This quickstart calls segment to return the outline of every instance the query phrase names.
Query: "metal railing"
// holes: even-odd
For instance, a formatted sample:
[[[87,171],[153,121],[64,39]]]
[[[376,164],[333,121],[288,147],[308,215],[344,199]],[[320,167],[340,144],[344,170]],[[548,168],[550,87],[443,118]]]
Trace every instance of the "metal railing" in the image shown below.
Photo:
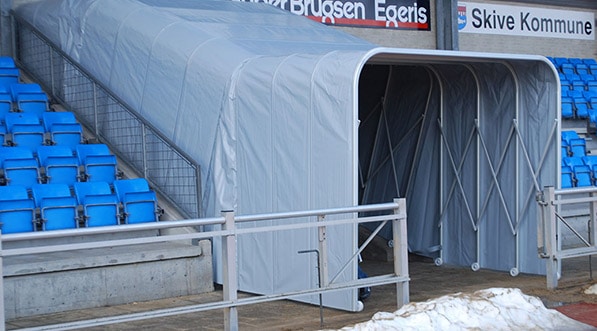
[[[31,25],[14,16],[13,34],[16,52],[15,58],[21,69],[25,71],[51,95],[52,99],[62,104],[66,109],[75,113],[78,119],[99,141],[108,145],[113,153],[141,176],[146,178],[155,190],[159,192],[163,198],[168,199],[187,218],[201,217],[201,195],[200,168],[198,164],[124,102],[68,56]]]
[[[537,199],[540,209],[538,228],[538,252],[540,257],[546,259],[546,270],[547,288],[552,289],[557,289],[562,260],[566,259],[593,255],[597,254],[597,245],[595,239],[597,235],[597,187],[593,187],[569,189],[554,189],[554,187],[545,187],[542,192],[537,195]],[[581,231],[572,224],[572,218],[577,218],[577,214],[565,215],[562,211],[566,206],[581,205],[586,212],[580,218],[584,220],[588,217],[588,238],[582,235]],[[564,242],[563,229],[570,231],[577,240],[576,244]]]
[[[396,199],[390,203],[318,210],[255,215],[237,216],[231,211],[223,212],[221,217],[175,221],[65,230],[0,235],[0,271],[3,275],[3,258],[13,256],[140,244],[222,237],[223,298],[221,301],[124,315],[112,316],[87,320],[29,328],[26,330],[63,330],[105,325],[161,317],[219,309],[224,309],[224,329],[229,330],[238,330],[238,318],[237,307],[247,305],[293,298],[300,296],[395,283],[397,288],[397,306],[400,307],[409,301],[408,247],[407,240],[407,220],[405,199]],[[321,282],[317,288],[309,288],[283,293],[278,293],[241,298],[238,297],[237,273],[238,264],[236,250],[238,237],[247,234],[302,229],[317,228],[319,232],[318,264]],[[393,223],[393,242],[394,268],[393,273],[349,281],[339,281],[339,276],[356,260],[358,256],[388,222]],[[378,227],[347,261],[339,261],[346,264],[332,276],[328,267],[328,243],[331,239],[324,235],[330,227],[362,223],[367,222],[380,222]],[[180,234],[167,234],[160,236],[151,236],[55,245],[2,249],[2,243],[42,240],[43,239],[98,235],[108,233],[121,233],[144,230],[159,230],[178,227],[203,226],[208,225],[221,225],[221,230]],[[0,299],[0,322],[3,330],[5,324],[4,303]],[[236,227],[239,223],[254,222],[254,227]],[[4,279],[0,276],[0,293],[4,298]],[[277,221],[278,225],[263,226],[273,220]],[[376,216],[358,216],[375,212]]]

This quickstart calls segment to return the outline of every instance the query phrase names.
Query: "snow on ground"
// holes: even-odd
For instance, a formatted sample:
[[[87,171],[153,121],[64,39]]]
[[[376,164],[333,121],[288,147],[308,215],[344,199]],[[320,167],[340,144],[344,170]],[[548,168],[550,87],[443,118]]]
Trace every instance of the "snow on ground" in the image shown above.
[[[576,321],[554,310],[546,308],[540,299],[523,294],[519,289],[507,288],[493,288],[470,293],[459,293],[448,295],[422,302],[409,303],[393,313],[381,312],[375,314],[371,320],[341,329],[345,331],[404,330],[518,330],[597,330],[591,326]]]
[[[597,295],[597,284],[593,284],[593,285],[589,287],[589,288],[584,291],[585,294],[590,294]]]

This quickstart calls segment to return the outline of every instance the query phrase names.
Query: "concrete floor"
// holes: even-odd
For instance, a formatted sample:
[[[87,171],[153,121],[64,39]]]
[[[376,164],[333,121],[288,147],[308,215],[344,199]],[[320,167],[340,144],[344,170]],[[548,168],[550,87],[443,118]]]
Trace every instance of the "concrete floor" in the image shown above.
[[[582,296],[581,289],[590,286],[588,258],[579,258],[574,261],[566,260],[563,276],[558,289],[554,291],[547,291],[545,277],[521,274],[514,278],[507,273],[484,270],[474,272],[469,268],[442,266],[435,266],[431,260],[412,256],[409,265],[411,280],[410,287],[411,301],[421,301],[456,292],[466,292],[493,287],[517,287],[527,294],[539,296],[549,307],[555,307],[570,303],[596,301],[595,296]],[[353,313],[323,308],[324,324],[320,327],[320,314],[319,307],[285,300],[247,306],[239,307],[240,330],[315,330],[325,328],[340,328],[370,319],[377,311],[396,311],[395,285],[373,287],[371,297],[366,300],[364,311]],[[217,301],[222,299],[222,292],[218,290],[205,294],[117,306],[82,310],[11,320],[6,324],[8,330],[114,315]],[[222,330],[224,323],[222,310],[214,310],[206,312],[185,314],[91,328],[87,330]],[[363,262],[362,267],[370,275],[387,273],[393,268],[390,262]],[[593,264],[597,266],[596,258]]]

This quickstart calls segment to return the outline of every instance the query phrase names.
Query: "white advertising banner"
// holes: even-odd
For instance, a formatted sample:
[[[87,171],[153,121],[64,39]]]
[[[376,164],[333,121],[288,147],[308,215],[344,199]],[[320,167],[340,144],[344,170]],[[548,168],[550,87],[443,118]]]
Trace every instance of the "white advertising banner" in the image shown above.
[[[405,30],[418,30],[431,31],[431,13],[429,0],[232,0],[245,2],[264,3],[289,11],[295,14],[305,16],[315,21],[329,25],[382,28]]]
[[[533,7],[511,6],[469,2],[458,2],[458,31],[465,33],[494,34],[520,36],[542,37],[595,40],[595,18],[594,13],[588,12],[548,9]]]

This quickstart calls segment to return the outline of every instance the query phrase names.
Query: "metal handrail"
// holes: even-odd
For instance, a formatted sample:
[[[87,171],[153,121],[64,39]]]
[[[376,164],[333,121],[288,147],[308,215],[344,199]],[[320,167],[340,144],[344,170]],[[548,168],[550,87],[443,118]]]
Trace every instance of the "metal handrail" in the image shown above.
[[[223,212],[221,217],[163,222],[159,222],[69,230],[61,230],[0,235],[0,274],[3,274],[3,257],[53,252],[142,244],[159,242],[214,238],[218,237],[222,238],[223,297],[220,301],[173,308],[160,309],[139,313],[135,313],[36,327],[26,330],[61,330],[104,325],[218,309],[224,309],[226,330],[238,330],[238,322],[237,307],[328,292],[389,284],[396,284],[396,300],[398,308],[409,301],[408,249],[406,226],[407,219],[405,199],[396,199],[391,203],[350,207],[253,215],[235,216],[233,211]],[[239,235],[261,232],[265,228],[271,231],[286,231],[297,227],[304,228],[316,227],[325,233],[327,228],[344,224],[356,224],[381,220],[391,222],[393,226],[394,254],[394,271],[389,274],[348,281],[326,281],[328,269],[326,236],[320,237],[320,274],[322,281],[317,287],[278,293],[274,293],[246,298],[238,298],[237,269],[238,265],[236,243]],[[88,240],[84,242],[3,249],[2,243],[47,239],[96,235],[108,233],[125,233],[133,231],[146,234],[148,230],[161,230],[178,227],[201,226],[203,225],[222,225],[222,230],[181,234],[165,233],[160,236],[143,235],[135,238]],[[237,224],[249,221],[267,223],[273,219],[282,223],[275,226],[266,225],[261,227],[237,228]],[[0,299],[0,328],[5,325],[4,302]],[[357,213],[379,211],[383,215],[359,217]],[[342,214],[347,215],[344,219],[327,220],[326,215]],[[309,218],[299,223],[283,221],[287,218]],[[4,298],[4,279],[0,276],[0,297]],[[369,237],[359,250],[372,240]],[[354,254],[347,263],[355,259]],[[315,216],[318,221],[312,221]]]
[[[553,187],[545,187],[542,192],[538,193],[536,199],[541,211],[537,236],[539,257],[546,259],[546,274],[547,288],[552,289],[557,288],[561,265],[561,261],[564,259],[586,256],[597,255],[597,244],[594,239],[597,235],[596,227],[597,225],[597,187],[593,187],[562,189],[556,189]],[[581,235],[560,212],[561,207],[567,205],[577,205],[584,204],[588,212],[588,240]],[[583,247],[564,248],[563,237],[561,234],[560,224],[563,224],[583,245]]]

